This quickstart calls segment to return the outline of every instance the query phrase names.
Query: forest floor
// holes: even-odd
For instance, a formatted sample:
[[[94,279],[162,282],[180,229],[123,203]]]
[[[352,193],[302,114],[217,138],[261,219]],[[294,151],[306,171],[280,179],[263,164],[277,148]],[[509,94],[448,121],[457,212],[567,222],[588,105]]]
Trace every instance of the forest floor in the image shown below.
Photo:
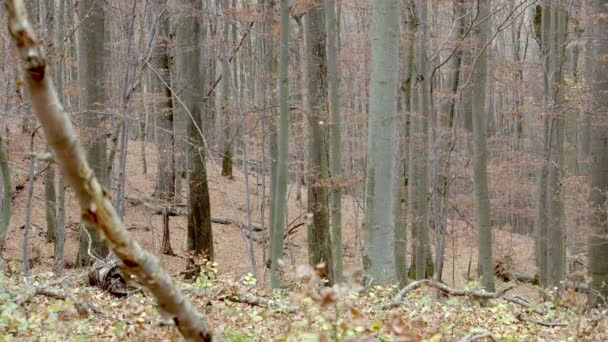
[[[347,196],[343,200],[343,228],[345,275],[348,285],[330,290],[320,290],[316,283],[304,280],[313,272],[302,265],[308,262],[305,224],[306,192],[303,188],[301,201],[296,200],[296,189],[293,183],[289,185],[287,205],[290,227],[296,227],[286,241],[283,276],[288,292],[272,294],[267,289],[263,232],[256,232],[254,244],[257,280],[251,278],[252,268],[247,249],[248,240],[237,224],[213,224],[215,263],[207,268],[206,275],[194,284],[180,283],[203,313],[221,340],[240,341],[290,340],[297,341],[351,340],[412,341],[457,341],[469,335],[492,334],[491,338],[501,341],[541,341],[608,340],[608,318],[591,329],[593,313],[582,314],[585,300],[583,295],[571,292],[560,298],[541,299],[537,288],[526,284],[497,282],[498,290],[513,286],[508,295],[525,297],[530,303],[527,308],[501,298],[481,302],[471,297],[438,296],[438,291],[425,287],[411,291],[399,307],[391,309],[379,309],[379,305],[390,301],[397,291],[397,287],[372,286],[361,291],[357,284],[361,275],[362,213],[359,199]],[[61,340],[75,341],[98,340],[178,340],[179,334],[159,316],[152,297],[140,292],[120,300],[87,285],[86,274],[81,270],[68,269],[58,283],[59,276],[52,273],[53,244],[46,242],[46,232],[43,175],[36,177],[32,207],[32,231],[30,236],[32,275],[27,280],[22,277],[22,239],[26,208],[28,156],[26,148],[29,137],[23,136],[10,141],[9,147],[12,182],[19,186],[13,201],[11,223],[3,252],[12,272],[0,273],[0,340]],[[143,246],[156,254],[170,273],[177,275],[186,268],[186,217],[170,217],[171,243],[176,256],[160,254],[163,230],[161,216],[152,214],[143,206],[126,202],[125,226]],[[455,289],[476,290],[476,237],[474,229],[462,220],[450,221],[446,242],[446,259],[443,275],[446,284]],[[233,181],[219,176],[218,164],[208,161],[208,170],[212,215],[247,223],[247,192],[244,172],[235,164]],[[146,143],[147,174],[143,174],[142,155],[139,142],[129,141],[127,180],[127,196],[151,203],[155,182],[157,154],[154,144]],[[533,274],[533,239],[503,230],[494,230],[494,256],[513,271]],[[73,265],[78,250],[79,232],[79,205],[68,190],[66,196],[66,265]],[[268,189],[263,190],[263,179],[258,173],[249,172],[251,219],[258,226],[267,226],[268,218],[261,219],[262,205],[267,207]],[[268,306],[265,301],[247,305],[246,293],[261,299],[273,299],[280,304]],[[36,151],[44,151],[43,139],[37,139]],[[47,164],[41,161],[36,170],[43,170]],[[185,190],[181,202],[185,204]]]

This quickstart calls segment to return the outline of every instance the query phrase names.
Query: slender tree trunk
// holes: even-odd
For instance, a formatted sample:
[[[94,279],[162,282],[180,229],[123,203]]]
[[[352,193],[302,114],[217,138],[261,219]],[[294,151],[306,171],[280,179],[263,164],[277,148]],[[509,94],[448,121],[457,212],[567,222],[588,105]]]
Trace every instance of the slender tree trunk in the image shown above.
[[[3,137],[3,132],[0,132],[0,174],[2,177],[2,201],[0,201],[2,205],[1,211],[2,215],[0,218],[0,251],[3,244],[8,228],[10,222],[11,206],[11,184],[10,177],[8,160],[8,156],[5,150],[4,142]],[[0,259],[1,257],[1,251],[0,253]]]
[[[412,14],[411,6],[407,6],[406,10],[401,14],[406,40],[403,51],[405,70],[404,80],[401,89],[403,91],[404,115],[403,119],[404,127],[401,149],[401,162],[398,168],[400,175],[398,179],[399,186],[398,197],[398,202],[396,206],[395,233],[394,231],[395,246],[394,250],[396,275],[400,285],[403,286],[407,284],[408,276],[406,257],[407,257],[407,223],[409,199],[411,190],[410,186],[409,171],[411,167],[411,151],[413,144],[410,143],[411,137],[412,103],[412,93],[414,62],[415,26],[415,19]]]
[[[156,86],[155,90],[162,93],[162,99],[158,108],[156,108],[158,129],[157,136],[157,147],[158,155],[156,188],[153,196],[166,201],[171,202],[175,199],[176,187],[176,172],[174,122],[174,113],[171,90],[155,81]],[[169,53],[170,36],[169,35],[169,19],[167,14],[163,14],[159,26],[159,32],[154,53],[154,62],[165,83],[171,84],[171,73]],[[161,4],[166,6],[166,1]]]
[[[487,159],[485,110],[487,70],[487,53],[486,44],[488,40],[490,25],[488,19],[478,23],[475,33],[477,40],[475,53],[479,56],[473,70],[473,147],[474,155],[473,170],[476,212],[478,228],[478,235],[479,271],[483,288],[490,292],[494,291],[494,278],[492,248],[492,230],[490,214],[490,203],[487,174]],[[490,14],[491,0],[479,0],[479,18],[487,18]]]
[[[428,120],[430,113],[430,82],[431,82],[427,57],[428,29],[429,25],[428,21],[428,3],[425,1],[420,1],[417,7],[418,11],[419,38],[418,41],[419,46],[418,53],[418,74],[417,78],[418,98],[417,109],[418,107],[417,130],[417,152],[418,162],[416,174],[416,185],[417,217],[416,224],[417,234],[415,262],[416,270],[416,279],[420,280],[432,275],[433,271],[427,269],[428,260],[432,258],[429,244],[428,229],[429,222],[428,213],[428,157],[429,153],[428,132]]]
[[[223,27],[222,36],[223,49],[222,50],[222,105],[222,123],[219,128],[223,133],[221,139],[220,148],[222,152],[222,166],[221,175],[229,179],[233,179],[232,166],[232,113],[233,109],[232,104],[233,100],[230,95],[230,83],[232,79],[229,66],[230,62],[230,58],[229,54],[231,50],[229,44],[230,26],[228,22],[228,12],[230,5],[228,0],[222,0],[223,17],[222,26]]]
[[[65,188],[63,175],[56,173],[53,182],[55,182],[55,217],[54,250],[54,270],[60,273],[63,271],[64,263],[65,223]],[[57,96],[61,102],[63,99],[63,79],[64,69],[62,60],[65,54],[64,40],[65,16],[65,0],[59,0],[57,11],[55,30],[55,48],[57,52],[57,63],[55,63],[55,77],[57,92]]]
[[[328,129],[327,125],[328,119],[326,110],[327,98],[327,80],[326,40],[324,8],[319,0],[309,11],[305,19],[306,34],[307,66],[308,113],[309,131],[309,170],[310,178],[308,184],[308,207],[313,216],[313,224],[309,225],[308,240],[309,261],[311,265],[324,264],[326,269],[326,275],[331,285],[334,281],[333,264],[329,219],[328,196],[328,158],[327,151]]]
[[[332,186],[331,199],[331,223],[332,255],[334,262],[334,274],[336,282],[341,282],[343,275],[342,226],[342,216],[341,212],[342,202],[342,151],[341,130],[340,105],[338,92],[339,86],[337,57],[338,53],[337,38],[339,34],[339,28],[337,24],[335,4],[335,0],[325,0],[326,27],[327,35],[327,59],[328,67],[327,71],[329,106],[331,125],[331,155],[330,162]]]
[[[289,79],[288,75],[289,59],[289,7],[288,0],[280,0],[280,51],[279,74],[279,101],[280,111],[279,148],[277,168],[274,227],[271,239],[271,285],[274,290],[280,287],[279,268],[279,260],[283,255],[283,243],[284,233],[287,215],[286,210],[286,200],[288,175],[287,170],[289,126]]]
[[[565,217],[562,190],[565,165],[564,161],[565,119],[562,106],[564,102],[564,85],[563,70],[565,66],[564,54],[567,28],[567,13],[560,7],[565,4],[559,0],[555,3],[551,19],[552,37],[554,48],[550,53],[554,56],[555,63],[551,65],[551,91],[552,101],[551,112],[552,120],[550,143],[550,159],[547,191],[549,191],[549,222],[547,258],[548,262],[548,285],[551,289],[556,287],[562,289],[565,276],[566,255],[565,236]]]
[[[32,200],[34,187],[36,163],[34,155],[34,141],[37,130],[36,128],[31,134],[29,149],[30,154],[29,169],[28,192],[27,191],[26,207],[25,220],[22,244],[23,262],[23,275],[28,278],[30,271],[29,248],[29,235],[31,228],[31,222]]]

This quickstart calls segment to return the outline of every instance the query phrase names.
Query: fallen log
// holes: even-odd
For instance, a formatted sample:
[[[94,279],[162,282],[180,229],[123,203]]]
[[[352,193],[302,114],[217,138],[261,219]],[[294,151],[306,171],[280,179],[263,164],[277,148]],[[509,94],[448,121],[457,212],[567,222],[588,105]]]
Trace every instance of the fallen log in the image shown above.
[[[142,206],[146,209],[152,213],[156,215],[164,215],[165,213],[169,216],[187,216],[188,212],[186,207],[182,205],[167,205],[169,206],[158,205],[148,202],[142,200],[137,198],[130,197],[126,197],[127,202],[133,206]],[[243,227],[247,227],[248,223],[236,221],[224,217],[212,216],[211,222],[224,225],[228,225],[232,224],[239,225]],[[253,231],[259,232],[264,230],[260,225],[252,223],[251,227]]]

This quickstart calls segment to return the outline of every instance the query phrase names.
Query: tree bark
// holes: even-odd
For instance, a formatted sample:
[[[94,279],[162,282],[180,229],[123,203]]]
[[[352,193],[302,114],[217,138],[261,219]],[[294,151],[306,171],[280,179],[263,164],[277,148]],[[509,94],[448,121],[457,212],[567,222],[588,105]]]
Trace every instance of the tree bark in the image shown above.
[[[162,93],[162,99],[158,108],[156,108],[158,129],[156,134],[157,138],[157,146],[158,156],[163,156],[158,158],[156,187],[154,194],[155,197],[166,201],[171,202],[175,199],[176,187],[175,143],[174,130],[174,114],[171,90],[154,80],[155,85],[154,89]],[[169,52],[169,46],[171,38],[169,34],[169,18],[167,14],[163,14],[160,20],[156,46],[153,53],[154,63],[157,67],[159,72],[167,84],[171,84],[171,78]],[[161,4],[166,7],[166,0]]]
[[[491,0],[479,0],[479,18],[485,21],[478,23],[475,33],[477,40],[475,52],[478,56],[477,62],[474,66],[473,73],[473,145],[474,156],[473,169],[476,214],[478,227],[478,236],[479,270],[482,286],[488,291],[494,291],[494,281],[492,247],[492,230],[490,214],[490,203],[487,174],[486,120],[485,109],[487,70],[487,51],[486,46],[488,39],[490,27],[488,19],[490,14]]]
[[[101,186],[107,188],[109,184],[109,179],[107,163],[106,138],[105,134],[99,134],[100,128],[105,128],[107,120],[104,115],[98,113],[104,111],[107,98],[104,87],[104,80],[106,76],[106,69],[103,60],[105,56],[105,18],[103,2],[95,0],[79,0],[78,5],[78,13],[80,17],[78,52],[79,61],[78,76],[81,88],[85,90],[81,100],[83,111],[81,118],[81,134],[89,162],[95,175],[99,180]],[[108,250],[97,231],[85,225],[92,239],[91,246],[92,252],[101,257],[106,257]],[[76,264],[81,267],[90,265],[91,261],[87,252],[88,247],[87,236],[81,235],[80,247]]]
[[[327,125],[328,119],[326,110],[327,100],[327,80],[326,39],[324,10],[321,1],[317,1],[309,11],[305,19],[306,34],[307,64],[308,115],[309,131],[309,170],[310,176],[308,184],[308,206],[313,215],[313,224],[309,225],[308,240],[309,261],[312,266],[324,263],[327,277],[331,285],[334,281],[333,264],[329,218],[328,195],[328,159],[327,150],[328,130]]]
[[[283,255],[283,238],[286,222],[286,202],[288,174],[287,173],[289,125],[289,79],[288,75],[289,61],[289,7],[288,0],[280,0],[280,51],[279,74],[279,95],[280,119],[277,172],[276,186],[274,227],[271,238],[271,287],[275,289],[279,288],[281,283],[279,276],[279,260]]]
[[[399,2],[395,0],[377,1],[372,7],[371,51],[372,55],[369,103],[367,161],[366,184],[365,194],[366,200],[365,243],[363,264],[367,279],[381,284],[394,281],[396,277],[394,251],[394,228],[392,190],[395,184],[394,164],[397,103],[398,73],[394,72],[394,67],[399,64]]]
[[[335,0],[325,0],[326,27],[327,37],[327,60],[328,66],[327,70],[328,88],[329,106],[331,125],[331,144],[330,148],[331,154],[330,161],[331,187],[331,225],[332,255],[334,263],[334,275],[336,282],[341,282],[343,277],[343,257],[342,234],[342,216],[341,212],[342,202],[342,151],[340,106],[338,90],[339,89],[338,66],[337,60],[338,56],[338,46],[337,37],[340,33],[336,17]]]
[[[592,4],[595,15],[595,20],[591,34],[590,47],[591,63],[589,79],[591,90],[593,111],[599,115],[600,119],[593,123],[591,130],[591,148],[590,152],[591,162],[590,182],[591,188],[590,205],[591,203],[590,218],[592,233],[589,239],[589,263],[590,289],[589,304],[594,305],[605,305],[608,297],[608,249],[608,216],[606,210],[606,206],[608,186],[608,126],[605,121],[608,114],[608,98],[606,94],[608,87],[608,62],[605,58],[608,54],[608,43],[604,37],[608,29],[608,0],[594,0]]]
[[[176,45],[181,47],[188,46],[189,48],[177,55],[176,67],[179,71],[176,79],[181,81],[179,89],[184,89],[181,96],[192,117],[188,118],[188,136],[192,143],[188,146],[189,160],[191,164],[189,205],[188,226],[187,230],[189,250],[210,260],[214,259],[213,236],[211,222],[209,192],[205,161],[205,151],[201,128],[202,118],[203,90],[203,79],[199,61],[201,56],[201,24],[197,13],[202,10],[200,1],[190,0],[181,0],[177,2],[178,10],[182,15],[179,21],[175,23],[176,29]]]

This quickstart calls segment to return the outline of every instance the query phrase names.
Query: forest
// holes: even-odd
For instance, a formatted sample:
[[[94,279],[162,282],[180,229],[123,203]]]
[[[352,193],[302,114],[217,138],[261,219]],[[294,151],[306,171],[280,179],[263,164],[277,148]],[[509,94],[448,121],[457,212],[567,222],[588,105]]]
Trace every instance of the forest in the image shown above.
[[[0,341],[7,341],[453,341],[608,341],[608,0],[0,0],[0,244]]]

